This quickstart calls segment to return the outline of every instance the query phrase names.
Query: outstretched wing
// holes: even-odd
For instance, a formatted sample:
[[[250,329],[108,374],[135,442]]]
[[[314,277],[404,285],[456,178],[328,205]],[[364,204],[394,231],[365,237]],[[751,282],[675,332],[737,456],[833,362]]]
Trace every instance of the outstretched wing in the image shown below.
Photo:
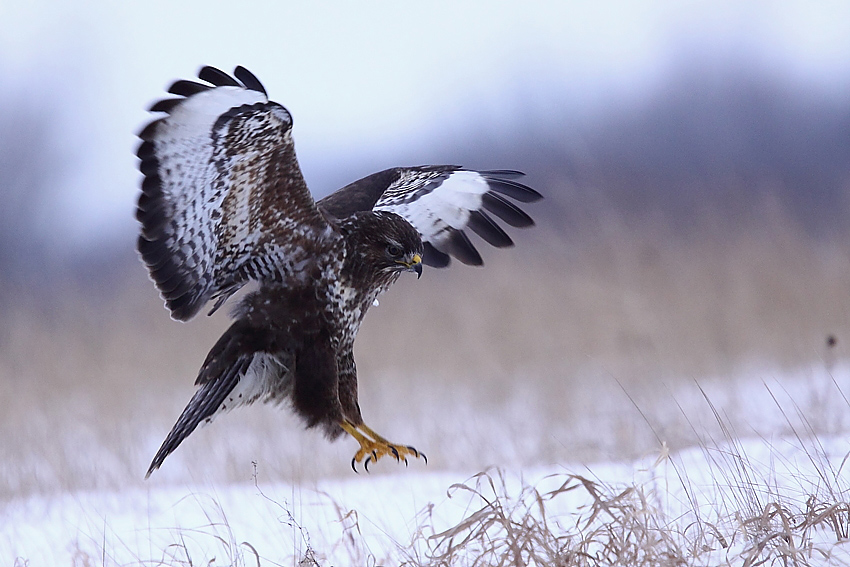
[[[483,265],[482,258],[465,232],[467,227],[494,247],[505,247],[513,245],[511,238],[488,213],[493,214],[512,227],[528,227],[534,224],[532,219],[510,200],[526,203],[539,200],[543,197],[535,190],[515,181],[523,173],[509,170],[485,171],[468,170],[457,166],[422,166],[390,169],[368,176],[345,187],[319,201],[318,206],[327,213],[340,218],[362,210],[385,210],[401,215],[419,231],[425,245],[424,263],[437,267],[446,267],[450,262],[450,256],[454,256],[464,264]]]
[[[323,240],[335,235],[314,202],[300,172],[291,135],[292,117],[284,107],[269,100],[259,80],[243,67],[237,67],[232,77],[213,67],[202,67],[198,77],[204,82],[176,81],[168,90],[177,97],[159,101],[151,107],[151,112],[163,112],[167,115],[148,124],[139,135],[142,141],[137,153],[144,178],[136,216],[142,225],[137,247],[174,319],[190,320],[210,298],[218,298],[217,307],[248,280],[280,280],[312,261]]]

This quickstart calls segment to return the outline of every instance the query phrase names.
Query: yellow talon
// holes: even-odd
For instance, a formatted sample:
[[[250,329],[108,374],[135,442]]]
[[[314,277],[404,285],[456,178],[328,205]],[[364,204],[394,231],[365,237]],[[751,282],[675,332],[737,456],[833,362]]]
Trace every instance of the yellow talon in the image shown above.
[[[357,426],[344,419],[339,425],[360,444],[360,448],[355,454],[351,461],[352,469],[357,473],[356,463],[360,463],[365,458],[364,467],[368,473],[368,462],[377,462],[382,456],[391,455],[398,461],[404,460],[407,466],[407,456],[412,456],[417,458],[422,457],[427,465],[427,457],[413,447],[400,445],[390,442],[363,424]]]

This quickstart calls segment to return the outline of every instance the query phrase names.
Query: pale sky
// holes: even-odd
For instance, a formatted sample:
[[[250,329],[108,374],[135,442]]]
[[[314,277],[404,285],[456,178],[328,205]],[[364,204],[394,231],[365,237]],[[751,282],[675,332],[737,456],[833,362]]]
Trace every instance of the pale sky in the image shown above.
[[[482,119],[509,121],[519,105],[566,104],[590,108],[600,95],[647,93],[681,52],[719,54],[731,59],[745,52],[765,66],[821,89],[846,89],[850,83],[850,2],[710,0],[576,2],[566,1],[328,1],[324,2],[98,1],[0,0],[0,102],[23,92],[57,114],[62,135],[57,143],[74,162],[58,192],[56,215],[47,221],[59,239],[69,242],[94,242],[116,225],[131,223],[139,176],[133,154],[137,143],[134,136],[147,119],[146,107],[176,78],[191,78],[202,65],[211,64],[229,72],[239,63],[257,74],[273,98],[294,114],[296,147],[308,182],[319,195],[369,172],[357,168],[359,155],[382,167],[411,164],[383,163],[382,157],[439,137],[441,127],[473,111]],[[517,100],[517,93],[539,93],[533,100]]]

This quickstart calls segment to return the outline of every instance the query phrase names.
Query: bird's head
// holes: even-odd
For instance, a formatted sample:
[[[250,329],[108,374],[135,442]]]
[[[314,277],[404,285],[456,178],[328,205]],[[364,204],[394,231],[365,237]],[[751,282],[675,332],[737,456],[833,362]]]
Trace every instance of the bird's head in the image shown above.
[[[417,230],[407,221],[397,214],[383,211],[358,213],[349,218],[342,228],[348,234],[350,250],[347,258],[353,262],[351,269],[355,271],[365,270],[382,281],[389,275],[389,284],[403,271],[412,271],[421,277],[422,265],[423,243]]]

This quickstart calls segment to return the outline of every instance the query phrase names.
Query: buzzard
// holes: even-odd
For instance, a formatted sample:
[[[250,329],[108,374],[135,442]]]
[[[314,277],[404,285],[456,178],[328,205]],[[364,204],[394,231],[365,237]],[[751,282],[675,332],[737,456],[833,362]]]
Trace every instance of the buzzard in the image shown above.
[[[261,82],[245,68],[237,67],[232,76],[212,67],[203,67],[198,76],[202,82],[179,80],[168,89],[174,96],[154,103],[150,112],[164,113],[140,131],[139,165],[143,178],[136,216],[142,227],[137,248],[173,319],[189,321],[211,300],[214,311],[249,281],[256,281],[258,289],[244,295],[234,310],[234,322],[211,349],[198,374],[195,393],[153,459],[146,476],[150,476],[198,425],[232,409],[258,401],[279,403],[287,400],[308,427],[320,427],[331,440],[347,432],[360,444],[351,462],[353,468],[365,458],[364,467],[388,454],[398,460],[425,456],[413,447],[390,442],[364,424],[358,402],[353,342],[367,309],[404,272],[422,273],[422,264],[444,268],[453,256],[465,264],[482,265],[481,257],[464,230],[468,228],[493,246],[512,246],[511,239],[488,213],[515,227],[533,226],[533,220],[512,201],[533,202],[542,195],[515,180],[520,171],[474,171],[455,166],[396,167],[363,178],[316,202],[310,194],[297,162],[292,136],[292,117],[285,107],[269,100]]]

